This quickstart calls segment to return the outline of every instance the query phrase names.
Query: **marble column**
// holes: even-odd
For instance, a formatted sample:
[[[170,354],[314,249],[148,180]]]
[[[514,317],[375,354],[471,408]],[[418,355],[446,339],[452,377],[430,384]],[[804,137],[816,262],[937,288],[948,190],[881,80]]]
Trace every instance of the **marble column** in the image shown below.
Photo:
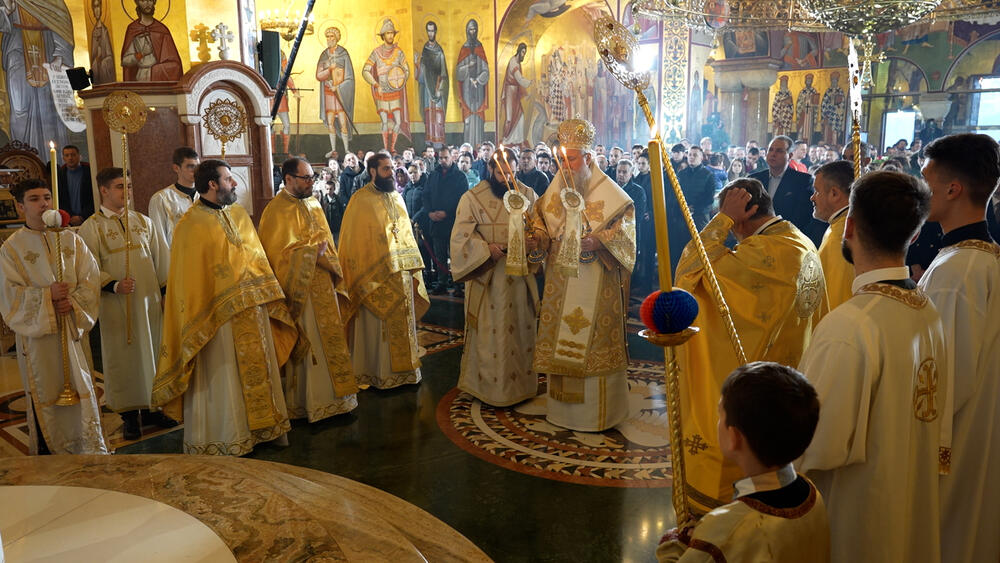
[[[740,145],[751,139],[756,140],[763,146],[768,142],[769,90],[776,80],[780,62],[769,59],[758,59],[747,61],[735,59],[712,62],[716,84],[720,92],[719,110],[732,144]]]

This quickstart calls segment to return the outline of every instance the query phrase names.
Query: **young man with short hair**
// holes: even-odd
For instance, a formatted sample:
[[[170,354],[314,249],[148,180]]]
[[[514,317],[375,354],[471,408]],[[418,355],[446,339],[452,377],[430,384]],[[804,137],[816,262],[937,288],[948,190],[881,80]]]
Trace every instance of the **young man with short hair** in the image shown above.
[[[172,168],[176,176],[175,183],[154,193],[149,202],[149,218],[156,229],[162,234],[168,248],[172,241],[174,228],[181,217],[191,206],[197,197],[197,193],[194,186],[194,174],[200,162],[198,153],[189,147],[179,147],[173,151],[172,162]]]
[[[158,411],[150,411],[152,387],[161,340],[162,312],[161,289],[166,286],[169,267],[170,250],[161,232],[153,226],[151,219],[131,209],[126,216],[123,172],[121,168],[105,168],[98,173],[97,180],[101,196],[100,210],[87,219],[80,228],[79,233],[96,259],[100,270],[100,324],[102,357],[106,404],[120,415],[124,421],[123,438],[128,441],[140,439],[142,423],[153,423],[165,429],[177,426],[177,422]],[[127,220],[129,235],[127,249],[125,232]]]
[[[89,344],[82,338],[97,322],[100,273],[95,259],[81,238],[69,230],[62,230],[58,248],[56,234],[46,228],[41,215],[52,208],[51,189],[44,180],[30,179],[18,183],[12,191],[18,211],[25,216],[25,225],[9,237],[0,249],[0,270],[3,282],[0,292],[0,313],[8,327],[15,333],[18,366],[25,391],[30,454],[108,454],[102,430],[100,410],[90,370],[82,347]],[[68,346],[68,364],[65,368],[71,389],[79,395],[79,402],[65,407],[55,404],[64,387],[64,370],[60,329],[64,335]],[[63,281],[56,281],[60,267]]]

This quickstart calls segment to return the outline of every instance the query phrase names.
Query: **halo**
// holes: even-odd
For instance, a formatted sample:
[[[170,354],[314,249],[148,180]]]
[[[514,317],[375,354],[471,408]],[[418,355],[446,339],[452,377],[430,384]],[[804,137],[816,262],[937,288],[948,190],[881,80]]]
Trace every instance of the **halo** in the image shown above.
[[[108,17],[107,0],[100,0],[102,11],[102,18],[99,20],[93,17],[92,7],[93,1],[91,0],[84,0],[85,3],[84,10],[86,21],[95,25],[99,22],[106,24],[104,20]]]
[[[336,19],[327,19],[314,26],[316,33],[314,34],[324,50],[326,49],[327,45],[325,35],[325,30],[331,27],[337,27],[341,34],[341,38],[337,45],[343,46],[347,42],[349,27],[340,20]]]
[[[169,13],[171,8],[171,1],[167,0],[167,7],[165,11],[162,16],[158,17],[156,16],[155,11],[153,17],[158,20],[162,22],[166,17]],[[139,16],[133,17],[125,6],[125,0],[120,0],[122,9],[125,14],[130,20],[135,21]]]
[[[398,39],[402,32],[396,20],[390,16],[385,16],[383,17],[379,17],[376,22],[373,29],[373,35],[378,38],[381,39],[379,31],[381,28],[385,20],[388,19],[392,22],[393,26],[396,30],[396,37],[393,44],[398,44]]]

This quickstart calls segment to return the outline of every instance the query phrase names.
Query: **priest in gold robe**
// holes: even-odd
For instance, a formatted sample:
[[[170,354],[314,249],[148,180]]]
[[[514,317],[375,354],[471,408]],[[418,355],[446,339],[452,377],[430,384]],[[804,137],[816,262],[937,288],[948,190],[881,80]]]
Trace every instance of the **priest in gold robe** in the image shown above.
[[[455,282],[465,282],[465,342],[458,387],[486,404],[503,408],[537,396],[538,378],[532,367],[538,297],[538,285],[534,276],[541,264],[528,262],[528,252],[537,249],[537,240],[525,236],[525,219],[537,197],[534,191],[516,180],[512,172],[517,164],[513,150],[497,151],[488,164],[489,176],[463,195],[459,202],[451,240],[451,269]]]
[[[102,359],[106,405],[121,415],[124,422],[123,436],[127,440],[137,440],[141,435],[140,410],[146,410],[143,416],[146,422],[156,422],[165,427],[176,426],[177,422],[165,420],[160,412],[148,417],[162,324],[161,288],[166,286],[169,263],[169,249],[162,235],[149,218],[133,210],[125,211],[125,192],[122,168],[105,168],[96,175],[101,198],[100,210],[85,220],[78,232],[97,260],[100,271],[100,324]]]
[[[350,330],[353,371],[359,384],[384,389],[418,383],[421,377],[416,322],[429,308],[429,300],[422,275],[423,263],[402,198],[395,190],[391,157],[379,152],[368,159],[367,168],[372,181],[354,193],[345,211],[340,236],[340,258],[350,302],[346,317],[353,325]]]
[[[283,368],[283,383],[287,408],[291,418],[306,418],[311,422],[350,411],[357,407],[357,386],[352,372],[345,327],[341,316],[339,298],[347,298],[342,286],[343,278],[333,237],[320,204],[312,195],[313,169],[307,161],[297,157],[286,160],[282,166],[284,188],[266,206],[261,217],[259,228],[261,242],[285,295],[289,312],[297,324],[300,346],[308,346],[308,351],[301,358],[290,360]]]
[[[699,233],[730,311],[748,361],[771,361],[790,366],[796,366],[809,342],[813,328],[828,308],[822,268],[814,244],[791,223],[774,214],[771,199],[763,185],[755,179],[739,179],[727,185],[720,194],[720,211]],[[675,285],[692,293],[699,303],[699,314],[696,322],[702,332],[682,347],[677,359],[682,370],[681,401],[688,494],[693,512],[703,513],[729,502],[733,499],[733,483],[741,477],[738,467],[723,458],[716,437],[716,411],[722,382],[740,363],[708,285],[705,270],[692,241],[687,244],[678,264]],[[731,251],[723,244],[731,230],[739,242]]]
[[[841,247],[848,209],[851,186],[854,180],[854,172],[853,163],[845,160],[838,160],[823,165],[815,173],[814,192],[811,198],[814,205],[813,217],[829,224],[819,249],[819,256],[822,264],[829,302],[829,308],[832,310],[852,297],[851,285],[854,279],[854,268],[843,258]]]
[[[18,210],[25,216],[25,225],[9,237],[0,249],[0,270],[2,277],[0,296],[0,311],[5,322],[15,334],[18,366],[26,396],[29,448],[30,454],[108,454],[102,430],[100,412],[91,373],[83,352],[85,332],[94,326],[98,315],[99,273],[96,261],[81,238],[67,229],[59,237],[45,228],[41,215],[54,207],[49,186],[43,180],[31,179],[20,182],[12,191]],[[79,402],[65,407],[55,404],[64,387],[63,354],[60,327],[65,334],[70,388],[79,394]],[[57,280],[61,265],[62,281]]]
[[[174,234],[164,311],[162,343],[151,402],[156,406],[164,406],[175,419],[183,410],[185,454],[244,455],[257,443],[284,438],[290,427],[280,380],[280,368],[292,352],[299,334],[284,302],[284,296],[246,211],[236,201],[236,181],[227,162],[209,159],[200,163],[194,178],[200,198],[177,224]]]
[[[534,366],[536,371],[547,375],[547,421],[553,424],[578,431],[599,432],[623,422],[628,416],[627,354],[624,327],[630,276],[635,263],[635,222],[633,202],[618,185],[599,169],[591,149],[595,133],[593,125],[583,120],[565,120],[558,129],[559,144],[563,148],[560,172],[534,207],[532,215],[533,236],[537,238],[540,249],[547,252],[546,279],[536,343]]]

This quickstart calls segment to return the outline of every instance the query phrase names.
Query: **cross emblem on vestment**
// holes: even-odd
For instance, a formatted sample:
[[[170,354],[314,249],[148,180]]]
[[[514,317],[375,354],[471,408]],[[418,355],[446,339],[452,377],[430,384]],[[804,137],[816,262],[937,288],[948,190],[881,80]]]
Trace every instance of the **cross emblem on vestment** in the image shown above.
[[[708,445],[699,434],[695,434],[684,440],[684,444],[688,449],[688,453],[691,455],[696,455],[702,451],[708,449]]]

